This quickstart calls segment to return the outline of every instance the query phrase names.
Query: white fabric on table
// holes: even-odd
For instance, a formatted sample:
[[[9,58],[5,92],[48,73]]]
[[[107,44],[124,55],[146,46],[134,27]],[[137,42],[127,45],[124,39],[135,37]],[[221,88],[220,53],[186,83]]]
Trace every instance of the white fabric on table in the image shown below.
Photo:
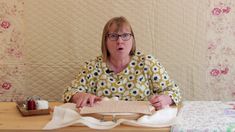
[[[80,125],[82,124],[94,129],[110,129],[122,124],[134,126],[151,127],[167,127],[173,125],[175,119],[177,114],[177,108],[168,107],[161,110],[159,110],[155,112],[150,116],[145,115],[136,120],[119,119],[115,122],[111,121],[102,121],[92,117],[83,117],[76,111],[75,104],[71,103],[68,103],[61,106],[55,107],[54,110],[52,120],[42,129],[47,130],[56,129],[73,125]]]

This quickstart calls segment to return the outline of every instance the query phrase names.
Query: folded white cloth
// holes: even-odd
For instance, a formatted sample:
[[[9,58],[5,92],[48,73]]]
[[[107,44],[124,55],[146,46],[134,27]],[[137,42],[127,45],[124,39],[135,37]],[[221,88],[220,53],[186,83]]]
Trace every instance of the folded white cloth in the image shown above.
[[[115,122],[111,121],[102,121],[92,117],[83,117],[74,109],[76,109],[75,104],[71,103],[68,103],[58,107],[55,107],[54,110],[52,120],[42,129],[47,130],[56,129],[73,125],[80,125],[82,124],[94,129],[110,129],[115,127],[118,125],[122,124],[134,126],[153,127],[167,127],[173,125],[174,122],[177,114],[177,108],[168,107],[161,110],[154,112],[151,116],[145,115],[136,120],[119,119]]]
[[[40,110],[41,109],[48,109],[49,107],[48,101],[44,100],[36,100],[36,109]]]

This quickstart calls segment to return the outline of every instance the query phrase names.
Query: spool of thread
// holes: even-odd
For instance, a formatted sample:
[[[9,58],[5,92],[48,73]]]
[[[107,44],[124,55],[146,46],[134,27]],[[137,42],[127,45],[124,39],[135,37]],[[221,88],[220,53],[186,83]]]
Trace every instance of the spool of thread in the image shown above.
[[[27,101],[27,110],[36,110],[36,104],[34,100],[32,99],[31,99]]]
[[[48,109],[49,108],[48,101],[44,100],[37,100],[36,103],[36,108],[39,109]]]

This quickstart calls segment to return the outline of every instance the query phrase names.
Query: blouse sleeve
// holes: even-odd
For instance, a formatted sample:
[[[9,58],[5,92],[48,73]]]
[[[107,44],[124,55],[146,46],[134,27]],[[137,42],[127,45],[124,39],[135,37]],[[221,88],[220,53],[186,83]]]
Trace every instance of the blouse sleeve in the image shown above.
[[[156,94],[162,94],[170,96],[177,106],[181,99],[181,97],[180,93],[179,88],[176,83],[172,80],[170,78],[167,72],[163,66],[158,62],[159,61],[150,55],[146,57],[146,62],[149,68],[148,72],[150,76],[149,75],[150,79],[149,78],[152,88],[152,92]]]
[[[94,80],[93,79],[92,73],[94,69],[93,66],[91,66],[87,61],[86,63],[81,69],[75,78],[71,83],[70,86],[69,86],[64,90],[63,97],[62,97],[64,102],[70,102],[71,100],[71,98],[75,93],[80,92],[90,92],[91,90],[89,84],[90,80]]]

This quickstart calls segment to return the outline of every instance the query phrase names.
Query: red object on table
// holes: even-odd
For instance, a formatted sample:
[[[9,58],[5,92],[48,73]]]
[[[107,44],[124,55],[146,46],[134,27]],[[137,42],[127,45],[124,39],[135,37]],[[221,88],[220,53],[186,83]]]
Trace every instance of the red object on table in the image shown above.
[[[27,103],[27,109],[30,110],[36,110],[36,102],[32,99],[30,99]]]

